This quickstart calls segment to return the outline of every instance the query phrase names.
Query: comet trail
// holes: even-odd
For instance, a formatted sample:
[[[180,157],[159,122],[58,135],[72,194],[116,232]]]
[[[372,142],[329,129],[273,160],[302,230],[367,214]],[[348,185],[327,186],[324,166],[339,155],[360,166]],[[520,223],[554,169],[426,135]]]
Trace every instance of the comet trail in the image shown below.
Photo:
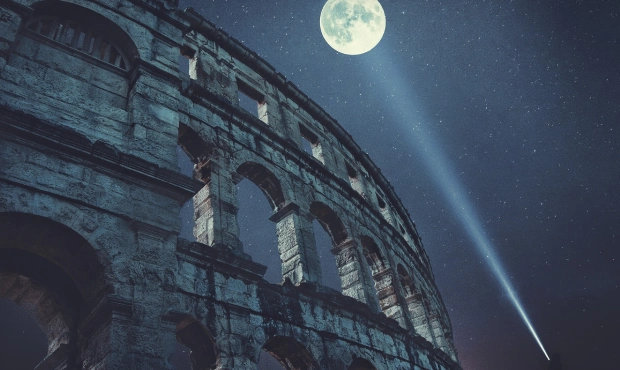
[[[428,128],[420,124],[424,120],[418,108],[414,102],[414,95],[403,76],[399,76],[385,59],[383,51],[368,54],[371,62],[369,66],[373,70],[380,69],[383,78],[378,82],[388,95],[392,94],[396,97],[392,105],[395,122],[402,122],[403,129],[409,132],[415,149],[424,162],[434,180],[449,203],[451,208],[475,246],[490,268],[548,360],[549,357],[538,336],[519,298],[504,269],[492,243],[483,228],[474,206],[467,197],[463,186],[457,178],[449,160],[443,153],[439,145]],[[379,73],[371,73],[377,77]]]

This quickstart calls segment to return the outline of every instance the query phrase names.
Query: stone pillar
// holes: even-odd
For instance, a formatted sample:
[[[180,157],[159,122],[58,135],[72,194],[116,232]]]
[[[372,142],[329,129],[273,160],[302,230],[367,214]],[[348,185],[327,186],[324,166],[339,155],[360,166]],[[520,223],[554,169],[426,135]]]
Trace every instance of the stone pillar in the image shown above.
[[[299,207],[293,203],[289,203],[283,207],[270,218],[271,221],[276,222],[276,233],[278,237],[278,247],[282,264],[282,273],[283,279],[289,278],[293,284],[297,285],[303,282],[321,283],[321,269],[312,228],[312,223],[308,218],[300,214]]]
[[[171,352],[175,349],[170,347],[174,342],[174,333],[166,330],[159,315],[153,320],[147,319],[143,312],[149,309],[139,302],[124,297],[109,295],[101,301],[84,321],[80,328],[81,346],[81,364],[80,369],[89,370],[106,370],[129,369],[137,370],[166,369],[171,368],[170,364]]]
[[[355,240],[349,238],[331,250],[336,257],[337,264],[342,284],[342,294],[356,299],[367,304],[374,312],[380,312],[379,303],[377,296],[374,289],[371,285],[370,271]]]
[[[443,352],[450,356],[454,361],[458,362],[457,353],[456,349],[453,342],[451,334],[449,330],[446,326],[441,318],[440,314],[435,312],[429,316],[430,321],[430,325],[436,343],[436,347],[440,348]]]
[[[198,242],[217,248],[227,248],[239,255],[243,254],[242,245],[239,239],[239,227],[237,221],[237,214],[238,208],[237,204],[236,187],[231,173],[213,159],[195,165],[194,174],[197,179],[201,181],[206,185],[194,196],[194,235]]]
[[[419,334],[435,346],[438,346],[434,339],[433,332],[429,321],[429,317],[426,309],[423,303],[421,294],[418,292],[414,292],[410,296],[406,297],[407,306],[410,313],[413,325],[417,334]]]
[[[129,153],[165,168],[178,171],[176,152],[180,116],[179,115],[179,100],[180,94],[177,86],[178,80],[165,80],[157,76],[145,63],[137,65],[130,78],[131,89],[128,94],[127,109],[129,113],[130,125],[128,140]]]
[[[444,334],[443,326],[440,319],[439,315],[436,313],[434,313],[429,316],[430,324],[435,342],[437,347],[441,349],[444,352],[448,354],[450,353]]]
[[[402,307],[398,297],[396,281],[393,269],[389,268],[382,269],[382,271],[375,273],[373,277],[376,283],[376,289],[377,291],[381,309],[387,317],[391,318],[397,321],[401,327],[408,329],[409,327],[407,322],[408,318]]]

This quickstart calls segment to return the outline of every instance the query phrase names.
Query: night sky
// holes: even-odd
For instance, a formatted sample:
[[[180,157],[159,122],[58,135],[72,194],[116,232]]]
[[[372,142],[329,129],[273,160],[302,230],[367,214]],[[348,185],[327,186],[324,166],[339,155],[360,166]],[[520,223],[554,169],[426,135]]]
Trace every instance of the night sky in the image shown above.
[[[301,1],[181,0],[181,8],[190,6],[263,57],[337,120],[382,170],[416,223],[453,325],[455,342],[464,370],[545,370],[548,362],[462,223],[462,211],[450,204],[445,188],[461,188],[492,245],[549,355],[560,353],[565,370],[618,370],[620,366],[620,146],[620,1],[495,0],[445,1],[381,0],[388,21],[384,39],[370,53],[350,57],[332,50],[320,34],[319,17],[324,1]],[[247,179],[239,184],[241,237],[246,249],[257,261],[268,264],[267,280],[276,282],[280,277],[274,230],[266,199]],[[439,152],[453,183],[446,184],[432,173]],[[335,262],[323,257],[326,284],[336,287]],[[328,257],[329,242],[318,228],[318,249]],[[184,237],[191,233],[185,222]]]

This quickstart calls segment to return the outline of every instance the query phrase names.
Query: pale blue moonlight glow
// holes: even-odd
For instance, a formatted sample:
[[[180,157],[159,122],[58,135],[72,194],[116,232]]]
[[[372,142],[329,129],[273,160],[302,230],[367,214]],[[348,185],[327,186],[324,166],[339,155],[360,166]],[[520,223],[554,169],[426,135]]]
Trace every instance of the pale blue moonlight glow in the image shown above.
[[[382,73],[370,73],[380,78],[380,83],[385,90],[387,95],[394,95],[395,99],[391,103],[394,122],[401,122],[403,129],[410,133],[413,147],[423,160],[429,171],[457,217],[480,254],[485,260],[545,355],[549,359],[547,354],[517,294],[504,269],[492,243],[483,228],[474,206],[468,198],[462,184],[456,176],[449,160],[443,153],[439,144],[435,139],[429,125],[422,124],[425,120],[421,108],[416,105],[413,92],[407,83],[407,79],[397,73],[394,67],[386,68],[391,65],[382,53],[378,53],[372,56],[368,68],[379,69]]]

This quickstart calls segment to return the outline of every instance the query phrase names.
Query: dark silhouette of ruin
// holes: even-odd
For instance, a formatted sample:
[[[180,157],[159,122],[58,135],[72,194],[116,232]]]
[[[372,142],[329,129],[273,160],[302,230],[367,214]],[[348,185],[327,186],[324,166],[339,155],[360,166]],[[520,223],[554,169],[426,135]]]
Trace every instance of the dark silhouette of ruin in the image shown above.
[[[0,297],[16,303],[33,316],[47,336],[50,350],[37,369],[170,369],[176,341],[190,348],[193,369],[254,369],[263,350],[275,357],[286,369],[459,369],[450,321],[436,285],[420,237],[405,208],[381,172],[338,123],[294,85],[253,52],[190,9],[180,10],[174,0],[1,0],[0,9]],[[272,208],[282,266],[282,284],[271,284],[263,279],[266,267],[251,260],[238,237],[236,183],[248,178],[262,190]],[[321,285],[321,272],[312,226],[316,219],[330,236],[341,281],[342,294]],[[180,240],[180,206],[193,197],[195,241]],[[194,179],[181,174],[177,166],[177,145],[194,164]],[[256,111],[250,113],[239,106],[239,93],[256,101]],[[189,59],[189,70],[179,71],[179,54]]]

